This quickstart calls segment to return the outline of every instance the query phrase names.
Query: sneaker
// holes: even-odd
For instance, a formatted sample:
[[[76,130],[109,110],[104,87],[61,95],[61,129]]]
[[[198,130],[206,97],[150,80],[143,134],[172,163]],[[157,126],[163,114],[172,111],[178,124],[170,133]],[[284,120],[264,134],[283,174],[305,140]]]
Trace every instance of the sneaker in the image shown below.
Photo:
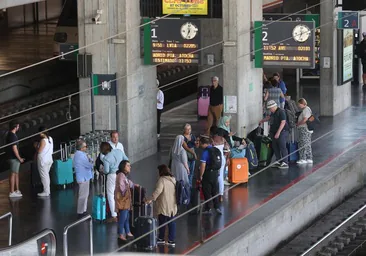
[[[313,164],[313,160],[309,159],[305,161],[309,164]]]
[[[175,247],[175,242],[173,241],[168,241],[167,244],[168,246]]]
[[[13,193],[9,193],[9,198],[17,198],[22,197],[22,194],[19,194],[15,192],[11,192]]]
[[[231,184],[229,181],[225,180],[224,183],[225,186],[230,186]]]
[[[36,194],[40,197],[47,197],[50,195],[47,193],[44,192]]]
[[[209,210],[205,210],[201,213],[204,215],[211,215],[212,213],[210,208]]]
[[[281,169],[285,169],[289,168],[288,164],[284,162],[283,162],[277,167]]]
[[[281,165],[282,164],[278,161],[275,162],[270,166],[274,168],[279,168]]]
[[[165,240],[163,239],[158,239],[157,241],[157,245],[165,245]]]
[[[222,212],[220,208],[216,208],[218,209],[215,209],[217,214],[220,215],[222,215]]]
[[[20,195],[22,195],[21,191],[20,190],[17,190],[13,193],[16,193]]]
[[[302,165],[300,164],[305,164],[308,162],[305,160],[301,160],[303,159],[299,160],[295,163]]]

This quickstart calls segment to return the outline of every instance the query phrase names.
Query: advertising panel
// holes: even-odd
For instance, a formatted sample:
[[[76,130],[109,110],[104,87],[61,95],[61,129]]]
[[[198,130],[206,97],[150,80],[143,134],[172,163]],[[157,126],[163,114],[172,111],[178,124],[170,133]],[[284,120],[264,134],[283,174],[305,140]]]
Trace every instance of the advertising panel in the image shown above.
[[[342,50],[343,54],[342,55],[343,59],[342,64],[342,82],[343,84],[353,79],[353,48],[354,44],[353,40],[354,36],[353,33],[353,29],[346,29],[344,30],[343,31],[343,39]]]

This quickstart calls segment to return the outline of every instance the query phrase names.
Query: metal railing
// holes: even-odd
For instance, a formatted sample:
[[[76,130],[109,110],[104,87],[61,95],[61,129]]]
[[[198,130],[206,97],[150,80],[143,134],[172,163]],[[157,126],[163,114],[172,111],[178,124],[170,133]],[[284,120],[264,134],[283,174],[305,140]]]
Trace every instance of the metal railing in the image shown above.
[[[68,231],[70,228],[80,224],[88,220],[89,220],[89,227],[90,245],[90,255],[93,255],[93,221],[91,215],[88,215],[84,217],[66,226],[65,225],[63,236],[63,250],[64,256],[67,256],[68,254]]]
[[[9,212],[5,214],[1,216],[0,215],[0,220],[3,219],[7,217],[9,218],[9,240],[8,245],[11,246],[12,242],[12,223],[13,217],[11,212]]]
[[[302,252],[301,256],[310,255],[309,253],[311,253],[318,247],[327,239],[333,235],[339,230],[343,227],[349,222],[353,219],[357,217],[360,213],[366,210],[366,204],[349,217],[336,227],[328,233],[328,234],[318,241],[303,253]]]
[[[16,245],[7,247],[2,249],[0,249],[0,255],[17,255],[16,251],[24,250],[24,246],[25,246],[31,242],[36,241],[48,235],[49,235],[50,239],[50,243],[46,243],[41,246],[45,246],[47,248],[46,251],[48,256],[55,256],[56,254],[56,248],[57,244],[56,237],[53,230],[49,229],[46,229],[32,237]],[[38,252],[38,247],[36,242],[35,244],[36,247],[35,251]],[[41,250],[43,249],[42,247]]]

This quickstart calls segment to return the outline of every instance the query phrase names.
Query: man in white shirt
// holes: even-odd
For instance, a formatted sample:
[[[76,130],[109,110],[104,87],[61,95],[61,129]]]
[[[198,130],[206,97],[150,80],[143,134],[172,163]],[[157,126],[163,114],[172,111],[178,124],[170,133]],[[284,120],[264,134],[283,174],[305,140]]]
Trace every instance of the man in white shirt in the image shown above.
[[[157,135],[158,139],[160,137],[161,119],[161,115],[163,110],[164,102],[164,93],[159,89],[158,88],[157,97]],[[159,81],[157,78],[157,87],[159,87]]]
[[[112,147],[112,149],[118,149],[120,150],[125,154],[124,148],[122,144],[122,143],[119,142],[119,135],[118,131],[112,131],[110,135],[111,141],[110,139],[109,143]]]

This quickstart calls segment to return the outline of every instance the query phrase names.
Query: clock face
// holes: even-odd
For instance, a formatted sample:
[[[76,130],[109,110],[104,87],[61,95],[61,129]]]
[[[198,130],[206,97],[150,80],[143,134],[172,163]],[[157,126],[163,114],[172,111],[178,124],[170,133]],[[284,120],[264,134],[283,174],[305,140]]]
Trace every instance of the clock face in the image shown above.
[[[180,31],[181,35],[184,39],[188,39],[188,40],[192,39],[197,35],[198,31],[198,30],[197,26],[190,22],[185,22],[181,27]]]
[[[297,25],[293,30],[292,35],[295,41],[303,43],[304,42],[306,42],[309,38],[311,34],[311,31],[309,27],[305,25],[299,24],[301,25]]]

